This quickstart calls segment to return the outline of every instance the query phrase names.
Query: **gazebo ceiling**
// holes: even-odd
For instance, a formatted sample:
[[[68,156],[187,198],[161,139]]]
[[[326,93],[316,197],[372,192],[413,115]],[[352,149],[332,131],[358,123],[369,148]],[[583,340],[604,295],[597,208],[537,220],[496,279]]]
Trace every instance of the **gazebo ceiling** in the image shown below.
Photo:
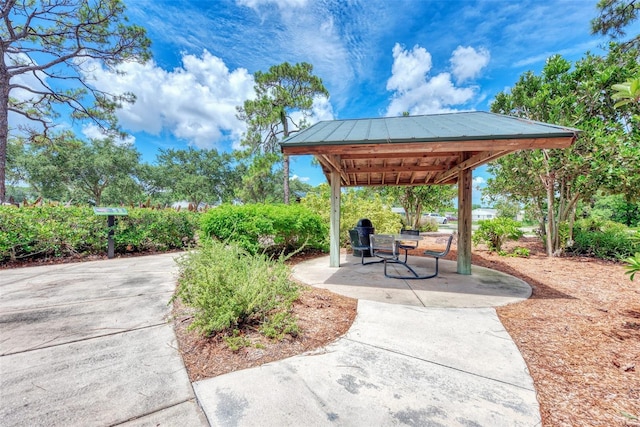
[[[457,183],[459,171],[474,168],[507,154],[523,149],[550,148],[567,148],[574,142],[579,130],[485,112],[464,112],[445,114],[366,119],[340,120],[319,122],[287,139],[281,143],[282,152],[287,155],[314,155],[318,160],[329,183],[332,169],[340,173],[342,186],[424,185]]]

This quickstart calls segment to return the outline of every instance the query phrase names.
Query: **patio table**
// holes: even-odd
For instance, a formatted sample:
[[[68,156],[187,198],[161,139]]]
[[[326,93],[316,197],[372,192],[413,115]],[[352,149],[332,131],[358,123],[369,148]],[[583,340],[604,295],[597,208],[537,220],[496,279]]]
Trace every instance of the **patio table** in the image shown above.
[[[422,240],[422,236],[405,234],[374,234],[370,236],[373,238],[371,242],[372,254],[381,258],[384,262],[384,273],[386,277],[404,279],[417,279],[426,278],[428,277],[421,276],[410,266],[408,264],[406,255],[404,261],[400,260],[397,250],[397,244],[400,242],[418,242]],[[411,272],[413,276],[402,276],[389,274],[387,271],[387,263],[400,264],[406,267]],[[392,245],[386,246],[377,246],[375,242],[378,235],[381,238],[388,240],[390,236],[393,240]]]

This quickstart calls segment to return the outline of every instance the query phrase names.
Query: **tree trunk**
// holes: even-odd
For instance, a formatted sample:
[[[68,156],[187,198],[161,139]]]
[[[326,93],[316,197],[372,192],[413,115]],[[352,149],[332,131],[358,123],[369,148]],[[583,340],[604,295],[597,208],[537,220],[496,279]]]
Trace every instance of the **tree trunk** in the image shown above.
[[[9,77],[6,68],[4,50],[0,54],[0,204],[4,203],[6,198],[6,167],[7,155],[8,133],[8,115],[9,93]]]
[[[554,179],[550,176],[546,176],[543,180],[546,189],[547,197],[547,219],[546,242],[547,256],[554,256],[555,250],[555,243],[557,231],[555,226],[554,199]]]
[[[284,155],[283,164],[283,169],[284,179],[283,183],[284,197],[284,204],[289,204],[290,200],[290,189],[289,185],[290,169],[289,155]],[[289,136],[288,120],[286,115],[286,111],[283,107],[280,112],[280,116],[281,122],[283,126],[283,135],[284,139],[288,138]]]
[[[419,230],[420,228],[421,214],[422,206],[419,204],[417,204],[416,209],[415,219],[413,227],[414,230]]]
[[[283,181],[284,187],[284,203],[289,205],[290,201],[290,189],[289,185],[290,167],[290,160],[288,155],[284,155],[283,165],[284,183]]]

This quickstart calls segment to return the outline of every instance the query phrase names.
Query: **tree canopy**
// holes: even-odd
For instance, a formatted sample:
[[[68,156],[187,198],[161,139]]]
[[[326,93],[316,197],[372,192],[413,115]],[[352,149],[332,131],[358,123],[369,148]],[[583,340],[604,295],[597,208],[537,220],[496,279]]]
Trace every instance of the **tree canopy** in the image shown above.
[[[157,157],[159,173],[156,177],[159,181],[158,186],[164,188],[170,192],[173,200],[186,200],[196,208],[202,203],[213,204],[232,200],[234,196],[234,191],[238,188],[241,177],[232,166],[233,156],[225,153],[219,153],[216,149],[206,150],[198,150],[190,147],[186,150],[162,149]]]
[[[599,0],[597,7],[600,13],[598,17],[594,18],[591,22],[591,26],[592,34],[597,34],[606,35],[614,39],[622,39],[626,37],[626,28],[640,16],[640,2],[637,0]],[[621,41],[624,46],[640,48],[640,35],[636,35],[626,41]]]
[[[272,153],[279,152],[278,142],[307,126],[306,119],[310,116],[313,105],[314,98],[322,96],[328,97],[329,93],[320,78],[312,74],[313,66],[307,63],[298,63],[294,65],[284,63],[270,67],[267,73],[258,71],[254,74],[256,98],[245,101],[244,105],[238,108],[238,118],[247,122],[247,131],[243,141],[244,145],[249,147],[253,150],[265,153]],[[289,203],[289,157],[285,155],[283,159],[284,189],[284,202]],[[298,113],[297,119],[294,113]]]
[[[637,161],[640,156],[640,140],[637,127],[632,125],[632,106],[617,108],[609,90],[613,84],[629,79],[640,72],[637,49],[622,49],[617,45],[612,45],[606,58],[586,53],[584,58],[574,64],[557,55],[550,58],[539,76],[529,71],[522,75],[511,91],[498,94],[491,107],[491,111],[577,128],[583,131],[576,143],[567,149],[522,151],[504,157],[490,164],[489,171],[495,176],[488,181],[487,195],[507,195],[514,200],[534,206],[544,234],[549,256],[562,251],[564,240],[571,240],[571,225],[575,217],[575,208],[578,201],[587,199],[601,189],[634,197],[640,192],[640,167]]]
[[[405,212],[407,225],[415,229],[419,229],[421,217],[423,210],[438,212],[443,209],[450,208],[453,206],[452,199],[457,196],[456,186],[450,185],[432,185],[428,186],[384,187],[379,191],[384,195],[391,197],[395,204],[402,206]]]
[[[58,107],[63,106],[71,110],[71,118],[78,120],[91,120],[105,130],[117,130],[116,109],[124,102],[133,102],[135,98],[131,93],[113,94],[104,92],[88,83],[91,66],[102,66],[112,68],[125,61],[146,61],[150,56],[149,48],[150,42],[141,26],[127,24],[124,1],[118,0],[5,0],[0,9],[0,119],[0,202],[4,201],[6,192],[5,186],[7,145],[10,132],[19,131],[23,137],[47,136],[48,130],[55,126],[55,120],[59,114]],[[9,111],[19,117],[19,128],[10,130],[8,121]]]

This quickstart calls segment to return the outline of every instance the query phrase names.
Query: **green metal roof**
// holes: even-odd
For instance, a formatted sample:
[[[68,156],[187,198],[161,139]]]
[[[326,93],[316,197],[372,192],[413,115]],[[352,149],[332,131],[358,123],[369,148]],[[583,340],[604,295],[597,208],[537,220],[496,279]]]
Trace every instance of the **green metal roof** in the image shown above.
[[[576,136],[580,131],[576,129],[548,124],[509,116],[479,111],[430,115],[321,121],[283,141],[281,146],[329,145],[390,142],[395,143],[461,141],[497,139],[552,138]]]

